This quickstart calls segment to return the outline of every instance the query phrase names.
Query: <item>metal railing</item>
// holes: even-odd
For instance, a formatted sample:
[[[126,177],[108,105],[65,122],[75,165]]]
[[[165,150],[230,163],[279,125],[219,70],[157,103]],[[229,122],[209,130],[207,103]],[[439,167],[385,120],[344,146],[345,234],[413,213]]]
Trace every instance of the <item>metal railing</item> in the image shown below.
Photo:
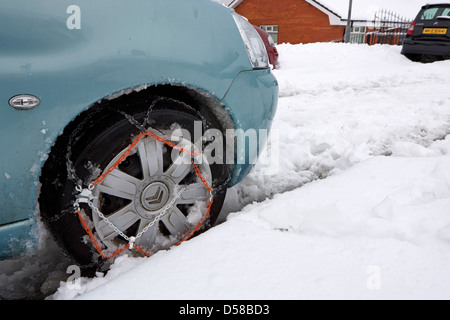
[[[374,17],[373,24],[373,29],[366,33],[366,39],[365,43],[370,45],[379,44],[402,45],[403,41],[406,36],[407,31],[412,21],[393,12],[386,10],[381,10],[376,12]]]

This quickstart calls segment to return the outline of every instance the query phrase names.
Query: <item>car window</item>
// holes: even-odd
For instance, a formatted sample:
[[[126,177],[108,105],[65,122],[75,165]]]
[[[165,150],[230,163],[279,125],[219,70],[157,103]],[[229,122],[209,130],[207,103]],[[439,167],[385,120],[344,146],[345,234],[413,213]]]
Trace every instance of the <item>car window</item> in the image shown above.
[[[433,20],[439,17],[446,17],[450,16],[450,8],[448,7],[442,7],[436,6],[426,9],[425,9],[419,14],[420,18],[420,20],[425,21]]]
[[[433,7],[435,8],[431,8],[427,9],[422,13],[421,20],[432,20],[436,17],[437,13],[440,8],[438,7]]]

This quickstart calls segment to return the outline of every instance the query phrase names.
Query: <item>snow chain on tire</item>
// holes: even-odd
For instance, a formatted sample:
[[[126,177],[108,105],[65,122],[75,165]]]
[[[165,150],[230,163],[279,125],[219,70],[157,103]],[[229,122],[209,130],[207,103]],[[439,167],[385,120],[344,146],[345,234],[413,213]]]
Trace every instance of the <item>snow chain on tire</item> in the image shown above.
[[[93,203],[94,198],[92,191],[97,184],[101,182],[123,162],[143,137],[149,136],[156,140],[180,151],[188,154],[192,157],[202,155],[175,145],[173,142],[168,141],[161,137],[146,130],[145,132],[141,132],[138,136],[114,164],[107,169],[105,173],[101,175],[90,185],[86,188],[79,186],[75,187],[78,194],[74,207],[78,215],[80,221],[96,249],[99,254],[105,259],[110,259],[116,256],[126,250],[130,250],[134,249],[148,257],[153,255],[135,244],[136,240],[141,237],[156,223],[163,218],[166,213],[170,210],[185,190],[187,187],[183,187],[160,213],[139,233],[134,237],[129,237],[126,235],[102,214],[98,208]],[[87,204],[92,210],[120,236],[129,243],[125,246],[110,254],[105,253],[99,241],[93,232],[85,218],[81,212],[80,204]],[[194,160],[192,165],[196,174],[202,182],[209,193],[209,199],[207,207],[207,211],[204,217],[190,233],[176,245],[179,245],[192,237],[196,231],[198,231],[209,216],[213,200],[213,191],[204,178]]]

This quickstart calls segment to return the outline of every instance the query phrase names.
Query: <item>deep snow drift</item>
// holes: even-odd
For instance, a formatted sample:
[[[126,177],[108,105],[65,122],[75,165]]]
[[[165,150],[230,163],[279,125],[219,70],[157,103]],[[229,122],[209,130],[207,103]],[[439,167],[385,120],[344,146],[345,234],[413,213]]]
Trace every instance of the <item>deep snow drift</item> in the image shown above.
[[[80,299],[285,299],[436,298],[450,298],[448,267],[450,260],[450,215],[450,155],[436,158],[410,158],[380,157],[367,160],[342,174],[312,183],[295,191],[276,196],[273,200],[249,206],[210,232],[170,251],[160,253],[149,259],[120,258],[106,277],[83,281],[80,290],[68,289],[64,284],[54,298],[63,299],[72,298],[81,293]]]
[[[119,257],[106,275],[100,274],[94,279],[82,278],[79,287],[74,288],[68,283],[62,283],[51,299],[260,299],[371,298],[375,299],[450,298],[450,174],[450,93],[448,89],[449,61],[425,65],[412,62],[400,55],[401,47],[334,44],[279,45],[281,69],[274,71],[280,83],[279,109],[271,132],[280,140],[269,147],[279,150],[279,168],[275,174],[261,164],[240,184],[229,191],[223,214],[223,223],[204,234],[168,251],[161,252],[150,258]],[[20,282],[20,275],[11,271],[8,277],[9,287]],[[53,274],[61,276],[62,266]]]
[[[436,140],[444,139],[450,132],[450,121],[448,81],[449,61],[427,65],[410,62],[400,54],[401,47],[334,44],[312,44],[308,45],[279,45],[281,69],[275,71],[280,87],[280,98],[278,112],[273,127],[280,137],[279,146],[280,162],[279,171],[274,175],[265,175],[265,169],[260,166],[242,183],[235,188],[241,205],[248,204],[255,200],[260,201],[275,194],[296,188],[306,183],[347,169],[371,156],[390,155],[395,152],[401,153],[404,148],[418,156],[428,152],[426,148]]]

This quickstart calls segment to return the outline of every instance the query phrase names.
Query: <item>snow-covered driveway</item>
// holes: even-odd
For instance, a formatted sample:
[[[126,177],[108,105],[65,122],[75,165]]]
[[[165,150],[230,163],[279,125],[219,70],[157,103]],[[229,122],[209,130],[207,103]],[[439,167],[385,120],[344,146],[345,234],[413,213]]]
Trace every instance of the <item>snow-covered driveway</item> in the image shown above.
[[[280,84],[279,108],[272,131],[279,136],[279,169],[277,173],[266,175],[264,166],[259,166],[239,185],[230,190],[223,213],[232,212],[225,222],[202,235],[166,252],[161,252],[150,258],[119,257],[108,274],[82,280],[79,289],[70,288],[64,282],[52,299],[246,299],[387,298],[450,298],[450,134],[450,92],[449,87],[450,61],[424,65],[410,62],[400,55],[400,47],[333,44],[311,44],[307,45],[279,45],[281,68],[275,72]]]

